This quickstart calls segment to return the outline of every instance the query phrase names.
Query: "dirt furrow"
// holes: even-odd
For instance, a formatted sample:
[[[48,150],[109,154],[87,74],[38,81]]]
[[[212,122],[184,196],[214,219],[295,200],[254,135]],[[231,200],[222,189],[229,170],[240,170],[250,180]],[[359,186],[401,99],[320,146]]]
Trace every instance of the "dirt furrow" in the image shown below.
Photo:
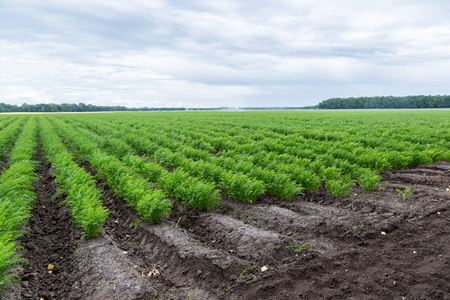
[[[289,238],[272,231],[265,230],[245,223],[232,217],[214,213],[200,213],[187,209],[178,212],[180,222],[180,226],[194,235],[206,245],[212,248],[224,250],[239,258],[263,264],[275,264],[278,260],[287,255],[284,246],[288,242]]]
[[[5,299],[80,299],[78,298],[67,298],[74,282],[73,271],[76,267],[74,263],[74,250],[81,235],[79,231],[71,220],[70,212],[66,207],[58,204],[65,199],[61,196],[54,200],[52,198],[56,192],[54,177],[51,173],[51,165],[41,162],[36,171],[39,180],[33,184],[37,197],[34,207],[31,212],[33,216],[28,219],[28,224],[25,229],[27,233],[18,241],[23,248],[23,257],[30,262],[24,265],[20,273],[21,282],[13,285],[11,293],[5,295]],[[36,161],[42,161],[42,153],[40,149],[36,156]]]

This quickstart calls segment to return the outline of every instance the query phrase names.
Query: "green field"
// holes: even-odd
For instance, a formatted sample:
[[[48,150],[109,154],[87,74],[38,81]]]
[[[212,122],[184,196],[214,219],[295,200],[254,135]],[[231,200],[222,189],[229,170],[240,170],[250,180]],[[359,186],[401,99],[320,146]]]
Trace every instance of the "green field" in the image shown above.
[[[70,209],[74,220],[88,238],[96,236],[109,213],[102,205],[100,192],[95,186],[95,178],[102,180],[149,223],[158,223],[161,217],[170,215],[172,203],[167,197],[175,198],[180,203],[199,210],[210,210],[220,207],[221,195],[227,195],[237,201],[254,203],[265,194],[284,201],[292,201],[297,195],[322,188],[330,194],[344,198],[356,185],[372,192],[383,188],[380,174],[390,169],[400,169],[450,159],[450,111],[295,111],[241,112],[135,112],[78,114],[0,115],[0,157],[3,168],[1,176],[0,195],[0,287],[14,280],[11,268],[22,260],[16,254],[16,241],[23,233],[19,227],[26,222],[33,203],[34,194],[32,184],[36,179],[32,169],[37,165],[35,153],[42,148],[45,160],[54,167],[57,186],[67,197],[65,202]],[[95,177],[79,165],[88,162],[95,171]]]

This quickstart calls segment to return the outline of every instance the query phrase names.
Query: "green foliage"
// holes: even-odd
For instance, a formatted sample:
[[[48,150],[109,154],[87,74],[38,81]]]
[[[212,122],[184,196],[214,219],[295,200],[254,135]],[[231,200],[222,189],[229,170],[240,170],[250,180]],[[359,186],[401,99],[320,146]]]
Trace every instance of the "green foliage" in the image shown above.
[[[133,155],[128,155],[123,158],[123,162],[130,166],[137,172],[141,174],[151,181],[156,183],[160,179],[162,175],[168,172],[163,168],[157,164],[153,162],[149,162],[149,160],[146,156],[141,157]]]
[[[350,181],[340,180],[339,179],[335,180],[331,179],[326,181],[325,187],[327,191],[328,192],[334,196],[343,197],[347,196],[351,191],[351,186],[353,186],[353,182]]]
[[[17,248],[15,240],[25,233],[18,228],[27,222],[25,220],[31,216],[30,212],[35,198],[32,185],[37,179],[34,170],[36,163],[31,160],[36,148],[36,120],[33,118],[29,118],[25,125],[12,150],[8,169],[4,169],[1,176],[0,195],[0,295],[4,286],[18,280],[18,276],[12,272],[13,267],[26,262],[16,252]],[[13,137],[8,142],[14,142]],[[19,131],[15,128],[15,132]],[[21,120],[22,124],[24,120]]]
[[[14,282],[19,281],[19,276],[11,271],[15,266],[28,262],[21,258],[20,255],[15,253],[16,249],[17,249],[16,244],[12,237],[7,237],[4,233],[0,237],[0,296],[2,295],[2,291],[5,286]]]
[[[339,179],[343,177],[341,170],[335,167],[329,167],[325,169],[324,169],[322,173],[322,176],[324,180],[335,180]]]
[[[23,118],[17,118],[16,120],[11,123],[5,128],[1,131],[0,140],[0,161],[4,161],[12,147],[20,132],[25,121],[25,119]]]
[[[181,153],[175,153],[168,149],[164,149],[162,148],[156,152],[154,158],[160,163],[166,166],[171,168],[175,168],[180,165],[183,161],[184,159]]]
[[[254,203],[259,195],[263,194],[265,190],[265,186],[262,182],[257,180],[253,181],[249,181],[247,176],[236,173],[227,173],[224,177],[220,187],[225,190],[226,193],[235,199],[238,200],[249,203]]]
[[[374,191],[379,189],[382,187],[378,184],[382,177],[378,175],[373,171],[362,169],[362,170],[358,172],[358,176],[357,181],[360,186],[365,190],[370,191]]]
[[[414,151],[411,156],[411,161],[412,165],[416,165],[427,164],[433,162],[433,160],[430,156],[425,153],[421,151]]]
[[[169,194],[177,198],[182,199],[183,203],[195,209],[204,210],[209,210],[220,202],[219,190],[214,190],[214,185],[210,185],[195,178],[190,177],[188,173],[180,169],[176,169],[173,173],[167,173],[163,176],[162,176],[158,182]]]
[[[408,188],[404,190],[403,191],[399,189],[396,189],[396,190],[400,196],[402,196],[403,201],[405,201],[409,198],[414,195],[412,191],[412,188]]]
[[[257,275],[252,271],[256,271],[259,267],[255,264],[253,263],[251,267],[244,269],[240,274],[239,279],[242,280],[247,279],[245,278],[252,277],[253,279],[257,279]]]
[[[218,166],[205,161],[196,161],[189,165],[187,163],[183,164],[184,168],[189,170],[190,173],[203,179],[208,182],[218,183],[222,182],[224,177],[227,172]]]
[[[395,169],[403,169],[412,164],[412,162],[409,156],[404,153],[396,151],[391,151],[388,160],[391,166]]]
[[[157,191],[151,194],[147,193],[142,196],[139,200],[137,204],[136,209],[145,220],[152,224],[160,222],[160,218],[164,216],[168,217],[171,212],[171,204],[169,200],[162,198],[165,196],[161,191],[157,190]]]
[[[307,190],[313,191],[317,191],[321,184],[321,181],[319,176],[315,174],[310,170],[302,168],[300,168],[294,165],[294,166],[290,169],[295,179],[298,183],[301,186]],[[289,174],[287,169],[284,173]]]
[[[343,112],[335,113],[315,111],[305,112],[285,112],[188,113],[154,114],[132,114],[96,115],[58,116],[80,130],[88,129],[90,133],[83,131],[83,135],[88,136],[105,151],[125,161],[125,157],[137,154],[146,155],[157,165],[176,170],[180,168],[190,176],[209,184],[213,184],[224,193],[238,200],[253,203],[259,195],[254,194],[266,192],[275,197],[289,201],[303,189],[315,191],[324,183],[327,192],[344,197],[356,183],[366,190],[376,190],[380,188],[380,174],[391,168],[401,168],[450,158],[449,125],[448,113],[437,111],[400,111]],[[164,189],[159,179],[166,176],[164,171],[156,171],[157,166],[152,166],[144,176]],[[130,162],[125,163],[139,173],[143,166],[137,167]],[[150,169],[156,172],[150,175]],[[253,180],[258,182],[255,187]]]
[[[165,198],[165,194],[162,190],[157,189],[144,178],[136,173],[117,158],[111,155],[107,155],[96,146],[95,140],[102,141],[98,138],[88,139],[76,129],[55,118],[51,118],[52,122],[54,122],[59,133],[80,155],[90,162],[93,167],[97,172],[97,176],[105,181],[117,195],[123,198],[146,220],[151,223],[155,223],[159,222],[161,217],[170,215],[171,202]],[[112,146],[106,146],[110,149],[119,149]],[[112,141],[107,145],[113,145]],[[119,153],[125,154],[128,151]]]
[[[450,108],[450,96],[444,95],[431,95],[427,96],[423,95],[416,95],[412,96],[388,96],[374,97],[340,98],[331,98],[323,101],[318,105],[320,109],[377,109],[400,108]]]
[[[158,189],[154,189],[150,183],[122,164],[119,160],[114,157],[106,155],[99,150],[95,150],[93,154],[88,158],[92,165],[97,171],[98,176],[106,181],[110,187],[114,190],[116,194],[123,198],[146,220],[151,223],[157,223],[162,216],[166,216],[170,214],[170,210],[171,204],[169,200],[165,199],[165,193]]]
[[[289,179],[287,175],[282,174],[271,171],[262,170],[261,168],[253,168],[250,173],[253,176],[263,181],[267,186],[267,190],[270,194],[283,200],[292,201],[293,197],[301,193],[303,188],[297,185]]]
[[[96,182],[84,169],[79,167],[73,160],[73,156],[68,151],[48,121],[44,119],[40,119],[40,133],[42,141],[42,146],[47,160],[51,163],[55,170],[56,183],[60,187],[62,192],[67,195],[65,202],[71,209],[71,213],[77,223],[81,228],[87,238],[92,238],[97,236],[109,213],[102,205],[101,199],[101,192],[96,187]]]
[[[311,242],[306,242],[300,246],[296,246],[291,243],[285,247],[288,248],[293,248],[296,253],[297,253],[296,256],[302,252],[303,250],[307,250],[309,248],[306,246],[313,246],[315,245]]]
[[[207,151],[193,148],[189,146],[188,146],[181,148],[181,153],[187,157],[191,158],[196,161],[201,160],[206,160],[208,159],[210,155]]]
[[[182,216],[180,216],[175,226],[175,230],[176,229],[180,226],[181,219],[182,221]]]

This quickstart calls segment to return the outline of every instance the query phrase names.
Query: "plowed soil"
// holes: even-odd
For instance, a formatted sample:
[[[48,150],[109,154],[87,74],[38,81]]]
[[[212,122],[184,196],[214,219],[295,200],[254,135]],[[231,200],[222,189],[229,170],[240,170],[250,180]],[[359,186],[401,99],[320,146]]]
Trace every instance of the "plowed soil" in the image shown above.
[[[173,199],[173,211],[169,219],[164,219],[159,225],[149,225],[99,180],[98,185],[103,191],[103,203],[111,212],[101,236],[92,240],[80,239],[81,234],[70,219],[68,210],[59,204],[65,197],[50,200],[56,191],[49,165],[41,164],[38,172],[41,180],[35,185],[38,197],[34,215],[26,229],[29,233],[21,240],[24,256],[30,261],[20,273],[22,281],[9,288],[4,299],[161,299],[450,299],[450,162],[441,162],[414,168],[390,171],[383,175],[383,191],[368,192],[356,187],[348,197],[340,198],[325,194],[323,187],[317,192],[307,192],[288,203],[265,195],[254,204],[244,204],[222,195],[222,206],[215,211],[207,212],[195,211],[179,204]],[[404,200],[398,190],[402,191],[411,187],[413,195]],[[95,175],[89,163],[81,163],[84,168]],[[54,264],[53,272],[49,273],[48,264]]]

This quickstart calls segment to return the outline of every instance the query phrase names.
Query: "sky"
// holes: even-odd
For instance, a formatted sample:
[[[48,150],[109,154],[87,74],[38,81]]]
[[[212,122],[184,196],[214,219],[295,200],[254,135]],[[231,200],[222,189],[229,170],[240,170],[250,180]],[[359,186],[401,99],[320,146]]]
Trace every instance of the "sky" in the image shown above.
[[[220,1],[202,0],[181,1],[169,0],[79,0],[75,1],[53,0],[0,0],[0,102],[12,104],[65,103],[81,103],[99,105],[120,105],[130,107],[294,107],[314,105],[329,98],[338,97],[423,95],[450,94],[450,0],[380,0],[372,1],[350,0],[246,0],[224,0]]]

